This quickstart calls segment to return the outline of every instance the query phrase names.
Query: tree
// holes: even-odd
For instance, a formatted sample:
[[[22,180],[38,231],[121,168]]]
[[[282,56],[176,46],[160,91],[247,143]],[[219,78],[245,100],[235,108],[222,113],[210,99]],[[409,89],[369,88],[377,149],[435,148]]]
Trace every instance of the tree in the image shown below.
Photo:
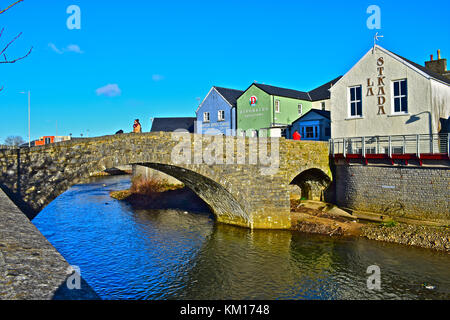
[[[30,55],[33,48],[32,46],[29,51],[24,55],[16,58],[10,59],[7,57],[6,52],[9,47],[22,35],[22,32],[21,32],[16,36],[3,47],[3,50],[1,46],[0,49],[0,60],[0,64],[11,64],[21,60],[25,58]],[[0,9],[0,15],[3,14],[13,7],[21,2],[25,1],[23,0],[18,0],[10,5],[4,9]],[[1,38],[5,29],[3,26],[0,31],[0,38]],[[2,91],[4,86],[0,86],[0,91]]]
[[[21,145],[25,143],[25,140],[20,136],[8,136],[5,140],[5,144],[8,146],[12,146],[16,147]]]

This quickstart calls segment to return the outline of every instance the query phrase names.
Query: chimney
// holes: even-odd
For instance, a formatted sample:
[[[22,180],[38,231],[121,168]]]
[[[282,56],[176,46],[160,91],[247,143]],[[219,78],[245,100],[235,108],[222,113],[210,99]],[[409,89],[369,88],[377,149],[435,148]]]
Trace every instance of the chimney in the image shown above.
[[[447,69],[447,59],[441,59],[441,57],[440,50],[437,50],[437,60],[433,60],[433,55],[430,56],[430,61],[426,61],[425,63],[425,67],[430,70],[441,75],[443,75],[450,78],[450,73]]]

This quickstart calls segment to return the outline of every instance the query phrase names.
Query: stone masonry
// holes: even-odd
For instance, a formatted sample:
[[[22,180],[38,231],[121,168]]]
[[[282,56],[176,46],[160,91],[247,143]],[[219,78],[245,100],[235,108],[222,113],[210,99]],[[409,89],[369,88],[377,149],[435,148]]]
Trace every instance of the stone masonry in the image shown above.
[[[0,185],[21,209],[31,218],[55,198],[73,185],[85,182],[90,176],[97,172],[123,165],[139,165],[159,170],[181,181],[208,204],[220,222],[253,228],[285,229],[290,227],[289,184],[302,172],[309,169],[317,169],[321,174],[331,176],[328,154],[328,144],[324,142],[296,141],[276,138],[280,148],[273,148],[269,143],[267,155],[270,156],[273,149],[275,157],[267,164],[257,154],[265,154],[265,147],[257,149],[257,138],[211,136],[185,133],[182,137],[174,138],[173,133],[155,132],[157,133],[127,134],[68,141],[29,149],[0,151]],[[224,164],[198,161],[198,155],[220,155],[222,150]],[[172,156],[173,152],[186,156],[184,162],[174,161]],[[231,150],[230,156],[225,156],[227,149]],[[185,148],[179,153],[181,142]]]
[[[67,282],[73,271],[68,263],[27,218],[11,201],[0,188],[0,300],[61,299],[65,300],[92,299],[99,299],[99,297],[85,281],[81,279],[81,289],[68,289]]]
[[[388,215],[394,218],[398,217],[434,221],[446,224],[450,224],[450,167],[425,167],[411,166],[355,165],[341,164],[336,166],[336,197],[337,205],[355,210],[374,212]]]

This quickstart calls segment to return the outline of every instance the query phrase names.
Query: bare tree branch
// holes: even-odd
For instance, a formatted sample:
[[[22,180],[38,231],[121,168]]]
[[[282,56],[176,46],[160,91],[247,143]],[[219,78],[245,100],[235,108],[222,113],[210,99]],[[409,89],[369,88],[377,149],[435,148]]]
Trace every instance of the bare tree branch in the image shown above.
[[[10,60],[7,59],[6,54],[3,55],[5,60],[4,61],[0,61],[0,64],[7,64],[5,63],[11,64],[23,59],[30,55],[32,51],[33,47],[31,47],[27,54],[24,55],[24,56]]]
[[[19,0],[9,6],[7,8],[2,10],[1,8],[0,10],[0,14],[4,13],[5,12],[14,6],[23,1],[25,0]]]
[[[22,35],[22,32],[20,32],[17,36],[10,41],[2,51],[0,51],[0,55],[4,54],[4,53],[9,46]],[[3,33],[3,30],[2,31]]]
[[[0,56],[4,55],[3,56],[4,60],[0,62],[0,64],[7,64],[5,63],[11,64],[23,59],[24,59],[30,55],[33,49],[33,47],[30,48],[30,49],[25,55],[15,59],[9,60],[8,59],[5,52],[9,47],[12,44],[22,35],[21,31],[17,36],[12,39],[0,52]],[[24,0],[19,0],[4,9],[0,9],[0,14],[4,13],[8,10]],[[0,29],[0,39],[3,34],[5,28]],[[3,89],[3,86],[1,87],[0,88],[0,93]]]

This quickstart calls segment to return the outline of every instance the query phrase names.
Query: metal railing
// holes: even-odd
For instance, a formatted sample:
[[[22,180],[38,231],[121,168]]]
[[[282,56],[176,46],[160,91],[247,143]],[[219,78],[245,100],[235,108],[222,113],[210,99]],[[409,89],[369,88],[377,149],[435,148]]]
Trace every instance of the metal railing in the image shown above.
[[[447,154],[450,158],[450,133],[442,134],[428,134],[406,135],[376,136],[360,137],[338,138],[330,139],[330,155],[342,154],[344,157],[348,155],[360,155],[365,158],[367,154],[384,154],[388,156],[403,154],[415,154],[419,159],[421,154]]]

